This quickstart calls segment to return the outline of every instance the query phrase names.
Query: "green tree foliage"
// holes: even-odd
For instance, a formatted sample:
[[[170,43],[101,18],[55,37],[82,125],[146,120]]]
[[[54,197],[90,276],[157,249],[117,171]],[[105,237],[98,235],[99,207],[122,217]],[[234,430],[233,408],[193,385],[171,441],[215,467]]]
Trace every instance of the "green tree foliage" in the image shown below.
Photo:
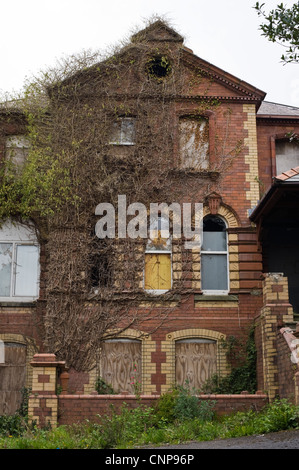
[[[280,57],[284,63],[299,63],[299,2],[295,2],[289,9],[284,3],[278,4],[276,8],[267,13],[264,10],[265,3],[256,2],[255,9],[257,10],[258,16],[264,18],[264,22],[260,26],[262,33],[269,41],[283,45],[286,49],[285,53]]]

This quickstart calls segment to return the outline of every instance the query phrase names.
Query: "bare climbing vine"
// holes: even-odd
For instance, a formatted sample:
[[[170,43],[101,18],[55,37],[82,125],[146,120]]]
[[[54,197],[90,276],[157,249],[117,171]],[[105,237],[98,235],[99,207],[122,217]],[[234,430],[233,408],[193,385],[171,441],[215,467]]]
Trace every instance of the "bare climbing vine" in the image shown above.
[[[95,208],[100,202],[110,203],[117,208],[118,195],[126,195],[127,204],[139,201],[149,208],[150,202],[201,201],[213,190],[219,190],[224,175],[240,151],[240,143],[230,138],[229,112],[227,110],[227,127],[215,135],[216,164],[204,170],[182,168],[179,159],[176,115],[186,98],[192,115],[201,115],[211,109],[217,111],[220,103],[208,97],[208,79],[197,67],[183,67],[183,47],[180,41],[151,40],[149,33],[154,25],[162,35],[169,25],[157,20],[142,32],[135,34],[127,44],[107,57],[88,52],[78,57],[73,56],[45,72],[28,85],[20,101],[7,103],[2,109],[1,119],[21,122],[30,140],[29,154],[21,170],[6,162],[1,166],[0,215],[2,220],[8,217],[30,218],[36,222],[40,239],[42,253],[41,296],[37,303],[36,320],[44,347],[76,370],[86,370],[92,367],[101,341],[133,327],[149,335],[169,318],[175,304],[182,295],[190,295],[192,283],[191,253],[184,250],[183,240],[172,241],[181,262],[171,290],[157,298],[145,293],[143,285],[144,254],[146,239],[98,239],[95,235]],[[111,136],[124,117],[135,119],[134,145],[111,145]],[[198,87],[204,82],[206,96],[192,96],[192,89]]]

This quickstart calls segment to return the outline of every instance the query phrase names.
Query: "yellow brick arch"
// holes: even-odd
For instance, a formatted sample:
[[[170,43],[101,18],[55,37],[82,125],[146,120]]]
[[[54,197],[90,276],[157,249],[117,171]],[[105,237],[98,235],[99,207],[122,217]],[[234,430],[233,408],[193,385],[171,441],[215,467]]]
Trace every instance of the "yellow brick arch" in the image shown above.
[[[219,215],[223,217],[227,223],[229,229],[230,228],[235,228],[240,226],[240,223],[236,214],[228,205],[221,203],[218,210],[217,215]],[[203,209],[203,216],[209,215],[211,213],[208,206],[205,205]]]

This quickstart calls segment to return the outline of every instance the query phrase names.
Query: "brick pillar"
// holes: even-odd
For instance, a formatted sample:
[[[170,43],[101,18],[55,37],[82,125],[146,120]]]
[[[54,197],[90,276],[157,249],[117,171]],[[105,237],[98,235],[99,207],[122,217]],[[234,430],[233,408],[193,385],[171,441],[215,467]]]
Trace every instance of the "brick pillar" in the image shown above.
[[[278,379],[277,356],[277,334],[280,328],[286,324],[293,322],[293,309],[289,302],[288,285],[288,280],[280,273],[270,273],[265,275],[263,286],[263,306],[259,317],[260,323],[262,347],[262,353],[264,388],[268,394],[270,403],[278,394],[279,386]]]
[[[33,367],[32,386],[31,396],[29,398],[28,412],[30,422],[36,422],[39,427],[44,427],[49,424],[53,427],[56,427],[57,423],[58,399],[56,392],[58,372],[59,369],[64,369],[66,363],[57,361],[55,354],[35,354],[31,366]]]

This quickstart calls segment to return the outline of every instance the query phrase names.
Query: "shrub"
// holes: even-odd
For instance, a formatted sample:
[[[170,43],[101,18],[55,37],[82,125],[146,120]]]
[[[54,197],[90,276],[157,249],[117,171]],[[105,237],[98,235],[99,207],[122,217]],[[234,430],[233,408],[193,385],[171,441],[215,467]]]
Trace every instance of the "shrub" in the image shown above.
[[[173,423],[176,418],[175,410],[175,406],[178,394],[178,389],[174,388],[173,389],[161,395],[157,401],[154,412],[155,412],[155,420],[157,424],[162,423]]]
[[[21,389],[22,398],[21,405],[14,415],[0,415],[0,436],[18,436],[22,435],[24,431],[28,429],[28,401],[31,390],[26,388]]]
[[[190,390],[187,382],[186,385],[178,387],[178,393],[176,399],[174,410],[174,414],[179,421],[191,420],[195,418],[198,418],[203,421],[208,421],[212,419],[214,415],[213,407],[215,402],[203,400],[199,400],[195,393],[195,390]]]
[[[265,408],[263,412],[259,418],[263,427],[263,432],[273,432],[281,430],[285,430],[291,428],[297,427],[299,424],[299,410],[297,406],[290,403],[284,399],[281,400],[277,399],[267,406]]]
[[[98,393],[99,394],[114,394],[116,393],[111,385],[108,384],[100,377],[96,380],[95,389]]]
[[[203,421],[211,420],[214,414],[213,408],[215,402],[203,400],[199,400],[194,389],[191,390],[187,381],[184,386],[176,386],[170,391],[160,396],[155,408],[155,414],[157,422],[173,423],[175,420],[184,421],[189,419],[198,418]]]

